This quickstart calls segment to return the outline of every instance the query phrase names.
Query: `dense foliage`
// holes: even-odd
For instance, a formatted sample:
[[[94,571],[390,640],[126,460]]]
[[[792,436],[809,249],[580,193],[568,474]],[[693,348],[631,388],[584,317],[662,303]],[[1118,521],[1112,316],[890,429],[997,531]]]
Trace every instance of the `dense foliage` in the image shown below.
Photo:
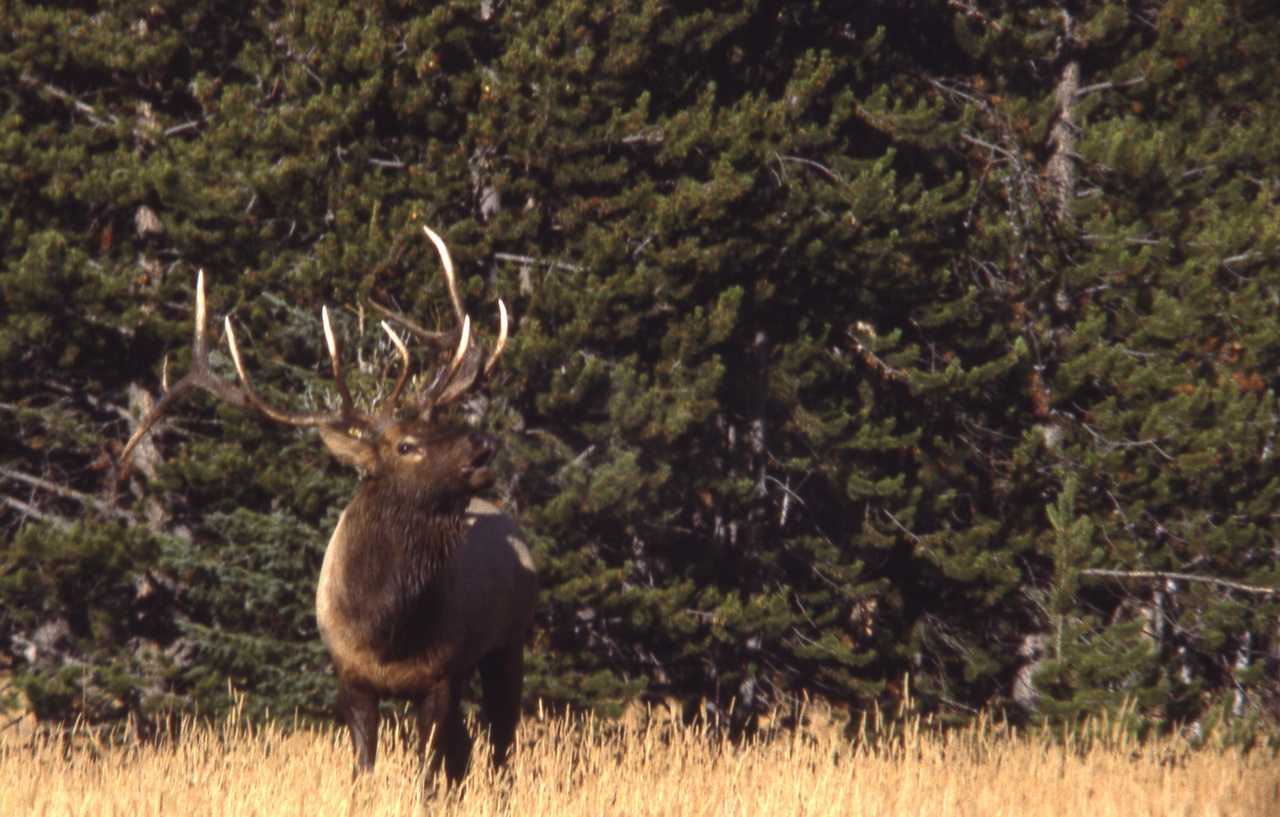
[[[857,711],[902,699],[956,717],[988,709],[1060,720],[1120,706],[1155,725],[1273,712],[1280,696],[1277,438],[1280,359],[1280,90],[1280,19],[1264,0],[727,2],[694,4],[625,0],[121,2],[13,2],[0,11],[0,493],[0,645],[12,676],[6,696],[47,718],[132,719],[143,728],[163,712],[218,710],[237,688],[275,712],[329,713],[334,691],[310,606],[324,542],[357,477],[330,461],[317,441],[200,397],[186,400],[126,471],[118,455],[163,378],[189,364],[194,271],[206,269],[213,318],[232,313],[259,381],[277,403],[320,406],[334,401],[317,322],[321,304],[334,306],[362,400],[378,393],[395,357],[362,308],[371,297],[434,320],[450,317],[424,223],[442,230],[458,258],[469,309],[488,333],[497,296],[512,304],[517,322],[486,421],[504,443],[498,499],[531,533],[545,590],[531,653],[530,701],[607,710],[637,694],[676,697],[748,716],[815,694]]]

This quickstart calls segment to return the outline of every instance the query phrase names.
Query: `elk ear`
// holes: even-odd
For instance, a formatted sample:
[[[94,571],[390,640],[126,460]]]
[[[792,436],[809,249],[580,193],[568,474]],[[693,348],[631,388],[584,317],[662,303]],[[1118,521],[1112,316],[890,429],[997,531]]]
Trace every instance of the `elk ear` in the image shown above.
[[[376,470],[377,460],[376,447],[369,442],[351,435],[343,428],[326,425],[317,427],[322,440],[331,453],[342,463],[370,472]]]

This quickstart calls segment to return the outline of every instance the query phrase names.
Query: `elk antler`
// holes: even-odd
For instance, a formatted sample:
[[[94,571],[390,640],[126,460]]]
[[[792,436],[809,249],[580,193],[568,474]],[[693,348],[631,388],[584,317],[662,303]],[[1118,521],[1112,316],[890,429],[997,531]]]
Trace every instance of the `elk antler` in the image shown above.
[[[225,319],[226,337],[233,361],[243,387],[245,401],[249,407],[271,420],[296,427],[313,427],[323,425],[343,425],[370,428],[375,424],[375,417],[357,410],[346,386],[335,339],[329,321],[327,307],[322,307],[322,321],[327,346],[332,362],[333,371],[342,406],[338,412],[295,412],[279,409],[266,402],[254,389],[243,365],[235,335],[229,316]]]
[[[380,430],[391,421],[408,380],[411,359],[407,347],[386,321],[380,323],[401,356],[401,370],[384,407],[374,415],[356,409],[343,374],[337,342],[330,323],[327,307],[322,309],[322,324],[340,404],[338,411],[293,412],[271,405],[254,388],[246,370],[229,316],[224,320],[226,339],[239,379],[239,385],[217,375],[210,363],[203,270],[197,275],[196,310],[191,371],[171,386],[165,385],[166,390],[126,444],[120,461],[127,462],[135,447],[174,402],[192,388],[200,388],[237,407],[250,409],[273,421],[297,427],[324,426]],[[427,418],[437,407],[450,404],[490,374],[506,341],[509,320],[505,306],[499,301],[501,323],[496,346],[482,368],[479,363],[480,351],[471,345],[471,324],[458,295],[452,261],[445,243],[434,231],[423,228],[440,253],[454,310],[459,320],[460,328],[440,333],[429,333],[412,320],[374,303],[375,310],[404,327],[416,338],[439,353],[457,343],[450,362],[440,367],[415,410]]]
[[[343,378],[336,342],[329,321],[327,309],[322,310],[322,321],[342,405],[337,412],[293,412],[276,408],[264,400],[253,387],[244,366],[229,316],[224,322],[228,346],[242,385],[230,382],[217,375],[210,364],[204,277],[202,269],[198,274],[196,289],[196,313],[192,352],[192,369],[172,386],[167,386],[164,394],[142,421],[122,451],[121,462],[127,462],[135,447],[174,402],[192,388],[201,388],[227,403],[252,410],[271,420],[298,427],[312,427],[322,425],[343,425],[370,428],[377,422],[374,417],[356,410]],[[399,381],[407,379],[408,359],[407,350],[401,348],[404,368]]]
[[[204,287],[204,272],[200,270],[197,277],[195,326],[192,350],[192,367],[189,373],[171,386],[167,386],[167,359],[166,364],[166,392],[143,420],[126,445],[121,456],[121,462],[127,462],[133,450],[150,429],[176,400],[192,388],[201,388],[213,394],[224,401],[240,407],[248,405],[245,394],[241,388],[217,376],[209,363],[206,306]]]
[[[480,350],[471,346],[470,331],[471,322],[463,307],[458,293],[453,261],[444,240],[427,226],[422,229],[435,246],[441,259],[452,305],[459,324],[457,329],[436,333],[428,331],[411,319],[375,303],[371,305],[384,317],[401,325],[414,337],[438,355],[456,344],[456,350],[450,363],[437,369],[436,374],[422,396],[417,409],[423,418],[429,416],[435,409],[452,403],[490,375],[507,340],[509,319],[505,304],[499,299],[500,324],[498,337],[493,350],[481,367],[480,362]]]

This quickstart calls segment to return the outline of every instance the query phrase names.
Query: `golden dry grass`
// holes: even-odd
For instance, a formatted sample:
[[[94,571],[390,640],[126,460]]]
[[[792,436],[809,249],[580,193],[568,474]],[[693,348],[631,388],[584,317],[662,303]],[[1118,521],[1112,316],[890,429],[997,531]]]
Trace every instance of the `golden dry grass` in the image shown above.
[[[48,741],[0,743],[0,815],[120,815],[124,817],[203,815],[408,815],[429,812],[448,815],[596,816],[801,815],[1033,817],[1037,815],[1259,816],[1280,814],[1280,771],[1269,753],[1194,748],[1175,738],[1138,744],[1116,731],[1090,748],[1019,736],[986,725],[943,734],[911,729],[885,740],[851,743],[837,728],[820,725],[735,750],[666,720],[635,717],[610,726],[554,719],[526,721],[510,784],[495,783],[478,762],[462,799],[437,800],[424,810],[415,761],[388,737],[376,772],[352,782],[346,735],[336,730],[285,732],[271,726],[256,728],[234,723],[220,729],[192,728],[178,744],[132,748],[88,745],[67,753]]]

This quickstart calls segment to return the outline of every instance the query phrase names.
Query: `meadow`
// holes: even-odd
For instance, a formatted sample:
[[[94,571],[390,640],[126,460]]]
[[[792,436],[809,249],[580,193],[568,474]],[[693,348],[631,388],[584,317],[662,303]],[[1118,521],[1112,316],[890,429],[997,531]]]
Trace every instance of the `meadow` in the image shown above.
[[[1139,742],[1102,723],[1087,739],[1060,741],[986,724],[944,732],[921,725],[882,731],[876,740],[854,740],[825,717],[810,716],[805,727],[736,747],[667,718],[635,714],[615,724],[545,717],[526,719],[513,763],[514,778],[497,780],[477,761],[461,796],[438,797],[424,804],[418,768],[400,728],[384,728],[378,770],[353,781],[347,735],[336,728],[290,729],[233,721],[216,727],[189,725],[182,739],[141,746],[80,738],[69,751],[63,741],[9,738],[0,742],[0,815],[118,815],[122,817],[205,815],[527,815],[531,817],[753,815],[859,815],[863,817],[1035,817],[1039,815],[1261,816],[1280,814],[1280,766],[1270,751],[1192,745],[1178,736]],[[477,739],[477,760],[486,747]]]

